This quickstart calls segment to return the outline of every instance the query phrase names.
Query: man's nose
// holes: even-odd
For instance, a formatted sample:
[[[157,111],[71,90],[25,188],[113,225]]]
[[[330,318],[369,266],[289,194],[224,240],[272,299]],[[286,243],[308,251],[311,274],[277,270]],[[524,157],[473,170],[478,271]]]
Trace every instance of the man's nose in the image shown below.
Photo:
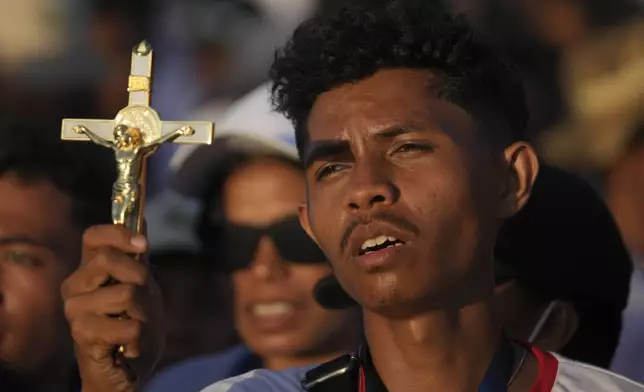
[[[360,211],[370,211],[382,207],[392,205],[398,200],[400,193],[397,187],[391,180],[385,169],[380,166],[376,161],[372,163],[365,163],[360,166],[356,165],[346,197],[344,201],[344,207],[347,212],[352,213]]]

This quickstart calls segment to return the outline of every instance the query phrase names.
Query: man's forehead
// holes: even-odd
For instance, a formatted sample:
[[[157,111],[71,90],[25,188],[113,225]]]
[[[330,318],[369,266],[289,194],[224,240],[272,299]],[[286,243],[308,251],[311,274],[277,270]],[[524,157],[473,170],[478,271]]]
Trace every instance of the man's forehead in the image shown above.
[[[0,192],[3,196],[0,200],[0,235],[7,236],[26,236],[37,239],[62,236],[71,231],[73,226],[71,213],[72,205],[71,200],[67,196],[45,180],[25,181],[15,177],[0,177]]]
[[[313,106],[309,122],[317,122],[319,116],[328,119],[336,119],[345,117],[349,114],[364,111],[380,111],[383,107],[388,109],[388,112],[397,113],[423,105],[423,98],[428,98],[432,96],[432,91],[428,87],[428,80],[432,77],[429,71],[400,69],[402,70],[384,70],[362,80],[352,83],[346,83],[319,95]]]
[[[400,126],[411,128],[441,130],[455,121],[466,127],[471,124],[471,117],[463,109],[442,99],[431,87],[431,82],[438,79],[428,70],[395,69],[380,71],[372,76],[351,84],[345,84],[320,95],[313,106],[308,119],[307,125],[310,140],[348,139],[350,131],[360,130],[361,135],[369,136],[385,129]]]
[[[71,225],[60,222],[50,222],[42,220],[33,219],[32,217],[22,215],[18,216],[8,216],[0,211],[0,246],[15,245],[42,247],[58,254],[67,254],[70,250],[75,249],[81,240],[80,232],[73,229]],[[16,221],[15,217],[24,219]]]
[[[47,201],[46,206],[48,207],[55,203],[58,207],[57,210],[62,210],[71,207],[71,200],[65,193],[61,191],[50,181],[44,178],[32,177],[34,178],[24,178],[18,174],[9,173],[4,175],[0,176],[0,192],[3,196],[0,201],[7,199],[12,199],[12,203],[8,203],[9,205],[20,206],[24,205],[31,206],[34,210],[43,209],[43,203],[33,203],[37,201]]]

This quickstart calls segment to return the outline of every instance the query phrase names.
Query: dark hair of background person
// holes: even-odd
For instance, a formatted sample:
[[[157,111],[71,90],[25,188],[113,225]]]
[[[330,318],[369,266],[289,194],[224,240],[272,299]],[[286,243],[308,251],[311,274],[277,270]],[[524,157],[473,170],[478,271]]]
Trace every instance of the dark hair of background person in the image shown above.
[[[319,95],[341,85],[362,80],[383,69],[394,68],[428,69],[439,77],[431,87],[436,89],[440,97],[463,108],[486,133],[485,139],[504,146],[513,141],[522,140],[528,117],[523,87],[518,74],[498,57],[493,49],[482,40],[461,17],[454,18],[448,15],[440,5],[426,0],[414,1],[394,1],[383,6],[346,8],[339,12],[314,18],[302,24],[284,48],[278,51],[270,75],[274,83],[273,96],[275,108],[294,122],[299,152],[302,152],[308,141],[306,122],[312,106]]]
[[[116,170],[112,151],[89,142],[81,142],[61,141],[60,136],[60,121],[15,121],[5,120],[0,125],[0,176],[12,175],[26,182],[35,181],[47,181],[73,201],[73,219],[81,230],[93,225],[111,222],[111,192],[112,184],[116,177]]]
[[[498,257],[502,257],[511,268],[514,278],[537,303],[546,303],[557,299],[571,302],[579,319],[578,327],[571,339],[559,352],[563,356],[608,369],[618,345],[622,326],[622,313],[628,302],[632,263],[630,255],[610,211],[598,193],[584,180],[560,170],[554,170],[544,165],[540,171],[530,200],[522,210],[504,224],[499,233],[495,253]]]
[[[619,343],[622,326],[622,311],[619,311],[612,307],[603,308],[595,306],[584,306],[584,304],[575,304],[574,307],[579,319],[580,326],[566,346],[561,350],[560,354],[566,357],[575,358],[579,361],[592,364],[599,367],[608,369],[609,368]]]

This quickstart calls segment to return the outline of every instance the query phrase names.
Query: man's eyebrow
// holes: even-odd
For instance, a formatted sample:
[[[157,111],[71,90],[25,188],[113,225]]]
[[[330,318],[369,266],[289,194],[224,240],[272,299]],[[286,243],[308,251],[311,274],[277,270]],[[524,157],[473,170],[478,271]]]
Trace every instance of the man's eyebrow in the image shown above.
[[[315,162],[321,159],[345,154],[350,151],[350,146],[348,141],[344,140],[323,140],[319,141],[310,141],[307,147],[302,161],[305,169]]]
[[[13,236],[0,236],[0,246],[17,244],[30,245],[52,249],[51,245],[27,235],[15,235]]]
[[[397,137],[398,136],[411,133],[422,132],[423,130],[422,128],[415,126],[406,124],[404,125],[395,125],[386,127],[372,132],[372,135],[378,138],[384,139]]]

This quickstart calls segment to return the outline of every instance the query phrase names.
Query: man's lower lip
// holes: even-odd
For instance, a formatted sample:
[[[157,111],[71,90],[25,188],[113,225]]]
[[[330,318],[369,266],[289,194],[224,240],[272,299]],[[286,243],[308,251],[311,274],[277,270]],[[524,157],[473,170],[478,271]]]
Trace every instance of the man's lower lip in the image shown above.
[[[385,266],[394,262],[396,255],[406,246],[404,245],[400,246],[392,246],[372,252],[357,256],[355,260],[356,260],[358,264],[368,269],[371,268],[376,268]]]

